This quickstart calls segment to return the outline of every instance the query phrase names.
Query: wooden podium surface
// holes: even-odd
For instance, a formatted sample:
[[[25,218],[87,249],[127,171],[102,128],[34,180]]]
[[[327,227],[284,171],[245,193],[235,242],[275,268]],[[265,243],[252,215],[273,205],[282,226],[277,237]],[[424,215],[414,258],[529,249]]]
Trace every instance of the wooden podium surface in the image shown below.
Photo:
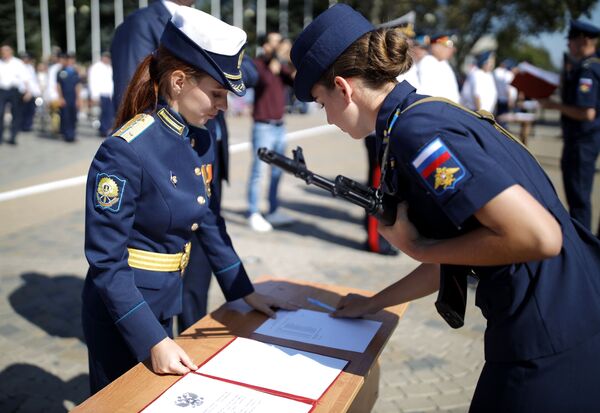
[[[350,361],[342,373],[319,401],[313,412],[366,412],[370,411],[377,397],[379,381],[378,357],[408,305],[399,305],[365,318],[382,322],[382,325],[364,353],[341,350],[269,337],[254,332],[266,319],[265,315],[252,310],[241,300],[225,304],[190,327],[175,340],[199,366],[237,336],[250,338],[265,342],[344,359]],[[146,406],[182,376],[158,375],[152,372],[147,362],[138,364],[101,391],[88,399],[71,411],[76,412],[138,412]],[[371,292],[345,287],[272,278],[262,277],[255,285],[256,290],[262,293],[274,295],[293,301],[309,309],[323,311],[305,301],[305,297],[312,297],[334,306],[342,296],[348,293],[358,293],[372,296]]]

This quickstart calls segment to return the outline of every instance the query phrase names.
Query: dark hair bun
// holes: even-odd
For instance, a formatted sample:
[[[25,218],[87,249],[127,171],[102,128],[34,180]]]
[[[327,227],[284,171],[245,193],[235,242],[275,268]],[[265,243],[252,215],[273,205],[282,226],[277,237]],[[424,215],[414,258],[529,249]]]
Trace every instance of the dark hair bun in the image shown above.
[[[400,29],[394,28],[381,28],[369,33],[368,48],[368,78],[374,76],[382,80],[388,81],[393,80],[399,75],[409,70],[412,64],[412,59],[409,50],[409,44],[407,39]]]

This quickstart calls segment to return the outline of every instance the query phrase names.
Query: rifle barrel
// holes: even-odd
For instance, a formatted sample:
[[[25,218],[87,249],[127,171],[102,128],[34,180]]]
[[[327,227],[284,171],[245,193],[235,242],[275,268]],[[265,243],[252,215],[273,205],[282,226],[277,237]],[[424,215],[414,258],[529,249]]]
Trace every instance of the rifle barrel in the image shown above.
[[[377,212],[377,203],[374,199],[374,194],[372,189],[348,178],[342,176],[338,176],[335,181],[331,180],[319,175],[315,174],[306,168],[303,158],[298,158],[292,159],[280,154],[266,148],[259,148],[257,152],[258,157],[263,161],[278,167],[289,173],[303,180],[309,185],[314,185],[329,192],[335,197],[339,197],[344,199],[367,210],[368,213],[373,214]]]

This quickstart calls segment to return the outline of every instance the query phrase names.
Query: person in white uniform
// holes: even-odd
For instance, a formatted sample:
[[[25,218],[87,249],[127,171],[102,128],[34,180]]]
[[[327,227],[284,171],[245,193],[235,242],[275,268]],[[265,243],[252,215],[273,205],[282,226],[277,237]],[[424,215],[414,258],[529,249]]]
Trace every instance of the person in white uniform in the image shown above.
[[[91,100],[100,108],[99,127],[99,132],[100,136],[105,137],[111,132],[114,120],[114,111],[112,99],[113,93],[113,74],[110,53],[105,52],[98,61],[91,65],[88,72],[88,82]]]
[[[9,138],[7,142],[12,145],[16,145],[16,137],[21,128],[22,98],[26,91],[26,69],[21,59],[14,56],[13,48],[7,44],[0,47],[0,143],[3,143],[4,123],[4,115],[7,104],[11,109],[11,113],[12,117]]]
[[[448,62],[454,54],[455,49],[453,40],[446,34],[431,36],[430,51],[428,55],[424,56],[417,66],[419,76],[420,86],[419,93],[427,95],[446,98],[454,102],[458,103],[460,99],[458,84],[454,71]]]
[[[31,131],[33,127],[33,122],[36,111],[36,101],[42,94],[36,71],[34,66],[35,62],[31,55],[25,52],[20,55],[25,69],[24,75],[25,89],[25,93],[23,96],[23,107],[21,123],[21,131]]]
[[[498,67],[494,69],[493,73],[496,85],[498,95],[496,109],[496,116],[499,116],[505,113],[512,111],[515,106],[518,95],[518,91],[511,83],[515,75],[516,62],[511,59],[505,59],[500,63]]]
[[[491,51],[486,51],[476,55],[476,63],[477,67],[469,74],[461,92],[461,104],[470,109],[476,111],[482,109],[494,114],[497,100],[497,93],[495,80],[492,72],[495,64],[495,54]]]
[[[414,36],[409,36],[410,52],[413,59],[413,63],[408,71],[405,73],[398,75],[397,80],[400,84],[404,79],[417,89],[417,93],[421,93],[421,83],[419,77],[418,64],[424,57],[428,55],[428,48],[430,41],[429,35],[413,35]]]

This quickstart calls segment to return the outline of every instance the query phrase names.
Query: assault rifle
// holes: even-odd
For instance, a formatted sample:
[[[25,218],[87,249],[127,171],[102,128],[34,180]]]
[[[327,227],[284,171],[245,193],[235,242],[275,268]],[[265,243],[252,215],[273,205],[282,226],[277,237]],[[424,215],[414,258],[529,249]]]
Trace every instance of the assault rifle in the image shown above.
[[[363,208],[385,225],[389,226],[394,224],[397,212],[397,204],[401,201],[399,197],[381,193],[376,189],[360,183],[341,175],[337,176],[333,181],[316,174],[307,169],[301,146],[292,151],[294,158],[290,158],[263,147],[257,150],[258,158],[265,162],[276,166],[289,173],[303,180],[309,185],[315,185],[329,192],[335,197],[339,197]],[[446,266],[441,275],[441,283],[438,298],[435,304],[439,313],[451,327],[458,328],[463,326],[466,305],[467,277],[463,268],[456,266]]]
[[[315,185],[329,192],[335,197],[342,198],[365,209],[368,214],[372,215],[387,226],[391,225],[395,222],[397,210],[398,199],[386,194],[378,193],[378,190],[353,180],[342,175],[338,175],[333,181],[316,174],[307,169],[301,146],[292,151],[293,155],[293,159],[285,156],[263,147],[257,150],[258,158],[265,162],[276,166],[289,173],[303,180],[309,185]]]

